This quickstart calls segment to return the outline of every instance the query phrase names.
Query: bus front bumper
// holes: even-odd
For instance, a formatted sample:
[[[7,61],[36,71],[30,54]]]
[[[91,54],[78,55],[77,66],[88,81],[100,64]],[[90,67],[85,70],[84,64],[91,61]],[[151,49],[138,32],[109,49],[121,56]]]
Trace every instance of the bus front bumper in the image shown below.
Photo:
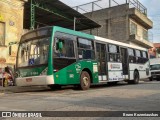
[[[54,82],[53,75],[48,76],[46,75],[42,76],[34,76],[30,77],[16,78],[15,82],[16,86],[32,86],[45,85],[49,85],[54,84]]]

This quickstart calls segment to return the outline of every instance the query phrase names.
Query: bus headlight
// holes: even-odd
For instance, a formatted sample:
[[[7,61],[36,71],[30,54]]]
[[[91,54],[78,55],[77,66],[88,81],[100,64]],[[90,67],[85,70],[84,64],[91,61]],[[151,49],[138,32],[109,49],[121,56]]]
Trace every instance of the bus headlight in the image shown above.
[[[48,67],[44,69],[40,74],[41,75],[47,75],[47,73]]]

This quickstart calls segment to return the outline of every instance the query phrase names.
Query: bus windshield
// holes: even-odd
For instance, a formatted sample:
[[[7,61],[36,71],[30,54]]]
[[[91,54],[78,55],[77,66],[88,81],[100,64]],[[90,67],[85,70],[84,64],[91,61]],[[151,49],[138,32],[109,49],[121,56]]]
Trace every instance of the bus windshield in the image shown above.
[[[150,65],[151,70],[160,70],[160,64],[153,64],[155,65]]]
[[[22,67],[31,66],[43,64],[47,64],[48,54],[49,49],[49,45],[50,37],[45,37],[47,38],[41,38],[26,42],[21,43],[19,47],[18,56],[18,67]]]
[[[41,29],[34,30],[22,36],[19,47],[18,51],[17,62],[17,67],[23,67],[39,65],[43,64],[47,64],[48,55],[50,40],[52,32],[52,27],[45,27],[43,28],[39,28]]]

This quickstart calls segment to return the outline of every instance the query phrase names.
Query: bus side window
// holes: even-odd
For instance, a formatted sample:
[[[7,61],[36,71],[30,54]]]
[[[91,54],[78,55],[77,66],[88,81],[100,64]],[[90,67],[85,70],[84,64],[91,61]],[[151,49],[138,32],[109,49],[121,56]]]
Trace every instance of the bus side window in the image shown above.
[[[136,54],[136,62],[138,63],[142,63],[143,62],[142,57],[141,51],[139,50],[135,50]]]
[[[134,49],[128,48],[129,61],[131,63],[136,63],[136,60],[135,53]]]
[[[148,60],[148,56],[146,51],[142,51],[143,63],[146,63]]]
[[[94,56],[95,52],[94,54],[94,48],[93,41],[86,39],[82,38],[78,38],[77,47],[78,45],[78,55],[79,59],[95,59],[95,54]]]
[[[114,62],[112,61],[116,62],[120,62],[121,61],[120,58],[119,46],[114,45],[110,44],[108,45],[109,57],[109,61]]]
[[[58,50],[59,56],[60,57],[68,57],[66,58],[73,57],[71,58],[75,57],[74,48],[74,44],[72,40],[66,39],[59,39],[57,43],[56,42],[56,46],[59,46],[57,47],[56,48],[57,52]]]

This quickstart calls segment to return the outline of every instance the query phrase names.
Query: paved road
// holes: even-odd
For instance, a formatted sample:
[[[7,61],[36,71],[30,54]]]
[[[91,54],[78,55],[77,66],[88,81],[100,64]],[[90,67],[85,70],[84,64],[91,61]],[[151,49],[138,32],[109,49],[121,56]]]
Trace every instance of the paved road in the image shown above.
[[[71,87],[65,88],[64,88],[60,90],[51,91],[50,89],[45,89],[34,91],[27,92],[13,93],[12,92],[8,93],[0,93],[0,111],[55,111],[160,111],[160,81],[151,81],[153,82],[148,81],[144,82],[143,81],[139,83],[141,84],[135,85],[129,85],[125,83],[120,83],[117,85],[112,86],[106,85],[101,85],[93,86],[90,90],[84,91],[76,90]],[[100,119],[98,118],[93,118],[96,119]],[[149,118],[146,119],[150,120]]]

